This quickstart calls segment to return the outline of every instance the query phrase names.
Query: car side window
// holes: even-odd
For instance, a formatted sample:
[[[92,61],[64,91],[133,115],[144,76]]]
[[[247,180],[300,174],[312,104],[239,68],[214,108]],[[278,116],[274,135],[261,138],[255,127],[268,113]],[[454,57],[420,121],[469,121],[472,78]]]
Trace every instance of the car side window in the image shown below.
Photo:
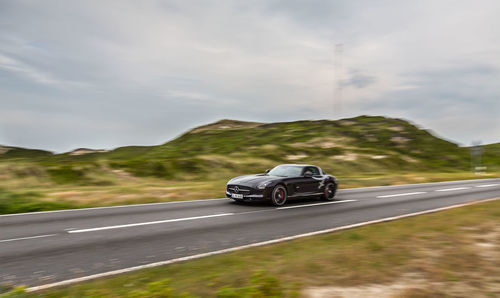
[[[317,167],[307,167],[304,172],[304,173],[308,171],[313,172],[311,173],[315,176],[320,175],[320,173]]]

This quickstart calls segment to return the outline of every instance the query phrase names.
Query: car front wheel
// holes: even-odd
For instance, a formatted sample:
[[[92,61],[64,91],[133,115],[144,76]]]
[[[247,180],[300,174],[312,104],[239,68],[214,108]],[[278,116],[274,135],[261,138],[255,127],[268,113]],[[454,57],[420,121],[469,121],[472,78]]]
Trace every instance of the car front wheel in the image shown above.
[[[271,201],[273,205],[277,206],[281,206],[285,204],[287,196],[287,193],[285,187],[278,185],[273,190],[271,196]]]
[[[327,201],[331,201],[335,200],[335,196],[337,188],[337,187],[334,183],[330,182],[325,187],[324,193],[321,197],[322,199]]]

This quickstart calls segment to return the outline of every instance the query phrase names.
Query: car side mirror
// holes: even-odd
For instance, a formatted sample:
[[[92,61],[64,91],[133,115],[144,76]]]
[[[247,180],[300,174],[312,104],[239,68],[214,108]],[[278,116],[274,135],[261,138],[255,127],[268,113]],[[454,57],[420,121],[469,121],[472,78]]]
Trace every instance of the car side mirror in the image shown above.
[[[312,177],[313,175],[314,174],[310,171],[306,171],[304,174],[304,177]]]
[[[265,172],[266,174],[270,172],[270,169],[266,169]]]

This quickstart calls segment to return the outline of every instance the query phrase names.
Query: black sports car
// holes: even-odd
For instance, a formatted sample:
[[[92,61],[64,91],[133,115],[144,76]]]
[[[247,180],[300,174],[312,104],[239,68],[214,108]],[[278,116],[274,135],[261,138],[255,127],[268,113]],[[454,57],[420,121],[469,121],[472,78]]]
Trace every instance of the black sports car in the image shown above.
[[[318,196],[325,200],[334,200],[338,184],[337,179],[333,176],[326,174],[320,167],[312,165],[284,164],[275,167],[271,170],[267,170],[265,174],[250,175],[237,177],[230,180],[227,184],[226,196],[237,201],[260,201],[267,200],[276,206],[283,206],[288,198]]]

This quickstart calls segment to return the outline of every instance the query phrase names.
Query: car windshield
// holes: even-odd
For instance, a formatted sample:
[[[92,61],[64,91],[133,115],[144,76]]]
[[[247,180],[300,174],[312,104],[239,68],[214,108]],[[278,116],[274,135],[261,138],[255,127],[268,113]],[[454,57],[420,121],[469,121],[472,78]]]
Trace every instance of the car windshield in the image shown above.
[[[272,169],[268,174],[269,175],[275,176],[290,177],[296,177],[300,176],[302,171],[302,167],[298,166],[287,166],[281,165]]]

